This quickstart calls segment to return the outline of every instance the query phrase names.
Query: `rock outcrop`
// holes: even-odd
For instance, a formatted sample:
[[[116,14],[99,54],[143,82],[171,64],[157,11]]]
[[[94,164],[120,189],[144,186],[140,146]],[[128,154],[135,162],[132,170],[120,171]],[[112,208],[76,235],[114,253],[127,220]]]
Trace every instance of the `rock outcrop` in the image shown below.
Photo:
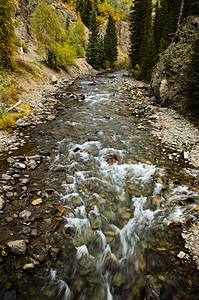
[[[178,32],[174,38],[172,43],[165,51],[160,57],[158,62],[153,71],[151,83],[154,93],[159,103],[163,106],[169,106],[174,108],[182,112],[189,104],[189,99],[185,96],[186,76],[185,70],[191,58],[192,48],[193,41],[197,38],[199,38],[199,17],[189,17],[184,23],[182,27]]]

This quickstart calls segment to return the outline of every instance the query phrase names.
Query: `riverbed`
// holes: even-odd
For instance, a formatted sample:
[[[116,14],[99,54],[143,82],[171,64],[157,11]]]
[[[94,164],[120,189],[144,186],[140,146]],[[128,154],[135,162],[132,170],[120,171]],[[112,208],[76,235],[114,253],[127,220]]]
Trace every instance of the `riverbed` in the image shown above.
[[[197,219],[198,192],[195,187],[195,175],[198,171],[193,168],[189,173],[183,160],[171,160],[166,150],[162,152],[162,141],[150,134],[151,128],[146,116],[131,113],[128,102],[133,101],[129,92],[122,89],[126,74],[122,71],[78,80],[69,88],[59,90],[53,95],[59,99],[64,107],[56,119],[31,130],[29,142],[9,157],[5,154],[2,160],[1,171],[11,177],[2,181],[1,186],[9,185],[13,188],[4,189],[4,194],[11,193],[1,217],[1,287],[0,299],[73,300],[174,299],[198,299],[198,272],[194,263],[190,260],[181,236],[182,225],[189,221],[194,223]],[[26,245],[25,255],[16,256],[6,245],[11,240],[25,240]],[[77,102],[72,95],[85,95],[85,99]],[[28,210],[31,214],[25,218],[19,213]]]

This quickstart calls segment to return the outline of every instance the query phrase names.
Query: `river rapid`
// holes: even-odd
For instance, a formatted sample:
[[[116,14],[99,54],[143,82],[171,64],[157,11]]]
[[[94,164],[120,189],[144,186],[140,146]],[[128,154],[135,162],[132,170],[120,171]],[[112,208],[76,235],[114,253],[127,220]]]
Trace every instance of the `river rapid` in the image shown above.
[[[62,98],[62,102],[65,108],[57,119],[34,130],[32,134],[32,141],[22,150],[24,154],[30,153],[35,154],[39,152],[45,154],[47,159],[31,174],[32,182],[36,182],[41,190],[56,193],[56,204],[60,205],[62,214],[63,230],[48,236],[49,240],[53,239],[53,244],[62,244],[63,250],[56,260],[45,273],[45,278],[40,275],[40,283],[35,279],[38,275],[33,276],[32,282],[29,274],[29,284],[26,288],[29,292],[29,299],[44,300],[103,300],[170,299],[182,300],[197,299],[197,272],[193,265],[182,261],[177,255],[183,248],[183,244],[179,237],[181,224],[193,215],[198,199],[198,193],[192,189],[192,177],[185,172],[186,168],[182,163],[171,162],[165,152],[161,152],[161,142],[150,135],[150,129],[145,118],[132,116],[128,110],[129,94],[121,89],[125,80],[123,71],[77,80],[70,89],[60,91],[62,96],[66,93],[85,94],[85,101],[79,102]],[[29,191],[34,186],[30,184]]]

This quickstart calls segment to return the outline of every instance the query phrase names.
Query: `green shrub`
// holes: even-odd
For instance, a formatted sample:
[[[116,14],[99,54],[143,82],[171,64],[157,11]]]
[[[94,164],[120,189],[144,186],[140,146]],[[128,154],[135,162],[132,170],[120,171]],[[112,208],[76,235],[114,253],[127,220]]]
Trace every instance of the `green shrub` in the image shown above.
[[[0,102],[5,103],[7,105],[11,104],[11,105],[15,103],[19,100],[20,91],[18,87],[14,84],[11,84],[5,87],[2,87],[0,90]]]
[[[12,68],[12,63],[13,65],[12,58],[15,46],[15,37],[13,21],[13,6],[11,1],[9,0],[1,0],[0,3],[0,69],[8,69]]]
[[[133,71],[133,76],[136,78],[134,79],[141,80],[143,77],[142,70],[140,66],[137,64],[136,65]]]
[[[167,73],[170,73],[172,71],[173,67],[173,59],[171,55],[169,55],[166,60],[164,64],[164,68]]]
[[[32,20],[32,31],[38,42],[40,47],[45,50],[46,49],[51,49],[57,41],[58,42],[62,42],[65,37],[65,33],[63,25],[56,12],[51,6],[47,4],[45,0],[42,0],[42,1],[36,9],[33,15]]]
[[[55,10],[43,0],[34,12],[32,20],[33,28],[33,32],[38,42],[40,47],[43,51],[46,57],[45,59],[49,67],[56,69],[62,68],[66,68],[67,66],[75,64],[75,60],[76,56],[84,54],[80,47],[84,42],[84,35],[82,31],[83,26],[80,22],[76,24],[73,28],[69,28],[66,33],[64,26]]]
[[[66,43],[62,45],[58,44],[53,48],[48,50],[47,55],[47,63],[49,66],[50,67],[56,69],[62,68],[66,68],[67,66],[74,65],[75,63],[76,54],[72,47]]]

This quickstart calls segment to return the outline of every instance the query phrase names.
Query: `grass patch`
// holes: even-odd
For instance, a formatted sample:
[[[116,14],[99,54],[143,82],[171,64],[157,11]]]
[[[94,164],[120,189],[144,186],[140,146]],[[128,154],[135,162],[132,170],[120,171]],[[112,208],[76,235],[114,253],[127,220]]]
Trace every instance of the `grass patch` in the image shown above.
[[[16,103],[19,99],[20,93],[20,89],[13,83],[12,83],[7,86],[1,88],[0,91],[0,102],[1,102],[7,105],[12,105]]]
[[[17,120],[28,116],[31,114],[32,110],[29,104],[30,103],[21,103],[21,104],[17,106],[17,112],[10,112],[4,108],[5,107],[0,108],[0,130],[7,130],[9,131],[15,129],[17,125]]]

